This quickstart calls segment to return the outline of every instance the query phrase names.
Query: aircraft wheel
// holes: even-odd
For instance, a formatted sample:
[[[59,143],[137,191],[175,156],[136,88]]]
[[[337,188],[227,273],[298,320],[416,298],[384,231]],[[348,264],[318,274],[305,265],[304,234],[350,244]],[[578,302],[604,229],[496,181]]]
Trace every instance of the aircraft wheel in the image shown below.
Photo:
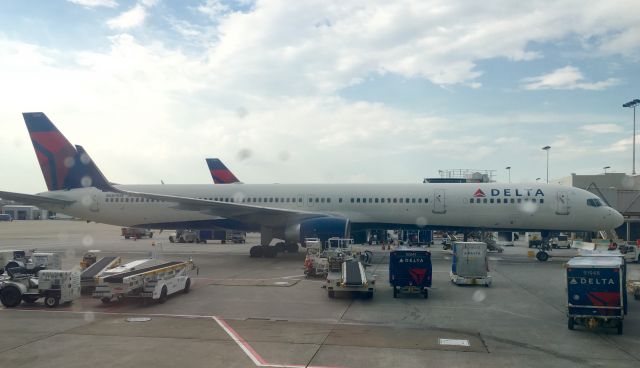
[[[100,299],[103,304],[110,304],[111,300],[112,299],[107,297],[103,297]]]
[[[331,290],[329,290],[328,293],[328,297],[330,298],[334,298],[335,296],[335,291]]]
[[[393,290],[393,298],[397,298],[398,296],[398,291],[396,287],[394,285]]]
[[[277,250],[275,246],[265,246],[263,250],[263,253],[266,258],[273,258],[277,257]]]
[[[263,256],[263,247],[261,246],[254,246],[250,248],[250,257],[255,258],[259,258]]]
[[[274,246],[278,252],[282,253],[285,252],[286,248],[286,246],[284,242],[279,242],[274,245]]]
[[[299,249],[297,243],[287,243],[286,245],[285,243],[285,248],[288,253],[297,253]]]
[[[549,258],[549,254],[544,251],[539,251],[536,255],[536,257],[539,261],[544,262],[548,260]]]
[[[618,335],[622,335],[623,331],[623,321],[621,320],[619,320],[617,326],[617,333]]]
[[[428,299],[429,295],[429,293],[428,289],[425,289],[423,293],[424,298],[427,299]]]
[[[575,322],[574,317],[569,317],[568,320],[568,329],[570,330],[574,330]]]

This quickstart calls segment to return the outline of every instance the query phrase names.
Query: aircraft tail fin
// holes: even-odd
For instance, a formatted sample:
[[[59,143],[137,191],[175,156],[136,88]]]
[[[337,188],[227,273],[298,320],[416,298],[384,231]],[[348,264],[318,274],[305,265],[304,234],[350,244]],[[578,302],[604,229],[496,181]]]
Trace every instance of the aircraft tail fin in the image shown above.
[[[77,154],[76,150],[66,138],[42,112],[33,112],[31,113],[23,113],[23,117],[27,126],[43,175],[49,191],[70,189],[67,180],[71,169],[74,165],[75,159]]]
[[[240,183],[237,177],[224,165],[220,159],[214,158],[207,158],[206,161],[210,171],[213,180],[215,184],[221,184]]]
[[[47,117],[44,113],[36,112],[32,113],[22,113],[28,130],[49,191],[73,189],[77,188],[92,187],[107,191],[112,187],[82,147],[77,145],[74,147]]]

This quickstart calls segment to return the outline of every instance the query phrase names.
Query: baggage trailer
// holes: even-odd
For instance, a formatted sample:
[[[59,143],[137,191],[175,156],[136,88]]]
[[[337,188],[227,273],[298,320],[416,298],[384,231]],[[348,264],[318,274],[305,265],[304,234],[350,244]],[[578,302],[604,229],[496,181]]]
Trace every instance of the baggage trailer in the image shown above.
[[[450,273],[450,278],[452,282],[458,285],[483,285],[487,287],[491,286],[492,278],[488,274],[487,244],[480,242],[455,242],[453,245],[452,269]]]
[[[329,298],[334,298],[336,292],[343,292],[358,293],[367,298],[372,298],[375,286],[375,279],[371,276],[367,276],[367,274],[362,263],[354,259],[347,259],[340,263],[340,271],[331,271],[331,267],[326,279],[328,295]]]
[[[390,252],[389,271],[389,281],[393,289],[393,297],[396,299],[399,293],[422,293],[425,299],[429,296],[428,288],[432,286],[432,270],[431,253],[423,248],[403,247]]]
[[[190,271],[196,268],[192,261],[180,262],[182,261],[160,262],[153,260],[143,260],[147,262],[134,261],[111,270],[98,277],[98,281],[93,296],[106,304],[115,299],[120,300],[126,298],[145,298],[155,300],[161,303],[165,301],[169,295],[182,291],[188,294],[191,284]],[[122,268],[126,271],[119,272]],[[134,262],[136,266],[131,266]]]
[[[61,303],[69,303],[80,296],[80,273],[76,271],[56,270],[40,270],[37,278],[31,273],[27,273],[25,269],[19,268],[12,268],[7,270],[10,278],[0,281],[0,300],[5,307],[10,308],[16,307],[20,305],[22,301],[29,303],[35,303],[38,299],[43,298],[46,306],[52,308],[57,306]]]
[[[587,257],[573,257],[566,265],[566,277],[568,329],[573,330],[576,325],[582,325],[589,329],[594,329],[599,326],[616,328],[619,335],[623,333],[623,319],[627,312],[626,275],[626,266],[624,261],[621,257],[605,256],[589,256]]]

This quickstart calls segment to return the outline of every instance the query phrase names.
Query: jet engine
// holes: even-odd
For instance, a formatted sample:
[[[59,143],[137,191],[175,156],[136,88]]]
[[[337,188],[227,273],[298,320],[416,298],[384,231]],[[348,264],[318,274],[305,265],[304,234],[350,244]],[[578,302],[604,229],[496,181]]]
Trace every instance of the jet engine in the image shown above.
[[[319,238],[323,242],[332,237],[346,238],[349,237],[350,231],[350,223],[348,219],[333,217],[319,217],[321,218],[316,218],[305,220],[297,224],[287,226],[285,229],[285,238],[286,242],[295,243],[303,243],[305,238]]]

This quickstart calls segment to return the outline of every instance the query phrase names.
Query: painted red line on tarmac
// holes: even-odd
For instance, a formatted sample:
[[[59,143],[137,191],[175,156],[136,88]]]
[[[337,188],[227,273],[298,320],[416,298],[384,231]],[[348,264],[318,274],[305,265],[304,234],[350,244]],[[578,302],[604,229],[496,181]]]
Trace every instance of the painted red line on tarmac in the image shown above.
[[[277,364],[269,363],[256,352],[246,340],[245,340],[225,321],[218,317],[214,316],[212,317],[225,332],[232,338],[254,363],[257,367],[282,368],[340,368],[342,367],[324,366],[297,365],[289,364]]]

